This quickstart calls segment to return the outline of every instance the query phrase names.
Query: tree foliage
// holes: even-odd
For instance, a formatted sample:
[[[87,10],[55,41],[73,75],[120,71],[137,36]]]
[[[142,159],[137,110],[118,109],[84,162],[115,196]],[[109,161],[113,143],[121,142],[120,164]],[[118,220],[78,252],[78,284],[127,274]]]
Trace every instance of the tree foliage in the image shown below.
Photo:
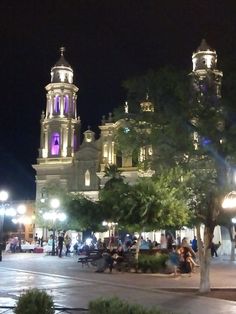
[[[105,210],[107,214],[106,218],[115,222],[129,230],[137,231],[148,230],[155,230],[173,227],[177,227],[188,224],[191,214],[188,210],[188,193],[186,186],[188,178],[181,180],[180,179],[183,173],[178,167],[169,172],[165,171],[160,175],[153,178],[140,178],[137,183],[133,185],[129,185],[122,180],[120,181],[113,181],[113,183],[106,186],[99,193],[100,197],[101,207]],[[116,195],[115,202],[114,199],[114,195]]]
[[[204,267],[201,272],[201,291],[209,291],[209,285],[206,280],[202,280],[205,275],[209,274],[208,270],[211,243],[215,226],[219,220],[222,200],[227,191],[231,190],[230,175],[235,159],[235,134],[236,130],[235,109],[232,110],[232,99],[233,90],[232,85],[224,85],[224,101],[220,96],[220,78],[219,73],[206,68],[206,72],[192,72],[187,80],[187,75],[169,68],[165,68],[157,71],[152,71],[143,76],[129,80],[124,85],[128,90],[128,99],[132,109],[139,103],[148,88],[149,96],[154,105],[155,113],[146,112],[142,114],[136,109],[135,126],[137,134],[139,125],[142,120],[148,123],[148,128],[151,132],[146,132],[147,146],[151,142],[153,148],[152,167],[156,172],[157,177],[162,175],[164,168],[171,172],[177,165],[186,174],[191,171],[191,178],[188,182],[188,204],[191,208],[193,224],[205,223],[204,243],[204,249],[201,255]],[[162,193],[171,196],[178,190],[172,182],[164,187]],[[171,208],[169,203],[163,212],[168,213],[168,207]],[[180,193],[179,197],[184,199],[185,195]],[[164,200],[162,207],[166,206]],[[158,190],[162,189],[159,185]]]
[[[104,220],[103,214],[99,203],[92,200],[80,194],[76,195],[68,195],[65,204],[67,211],[68,215],[70,218],[70,220],[76,222],[76,226],[77,225],[75,229],[83,231],[83,230],[87,230],[89,229],[95,232],[98,231],[103,231],[102,225],[102,221]]]

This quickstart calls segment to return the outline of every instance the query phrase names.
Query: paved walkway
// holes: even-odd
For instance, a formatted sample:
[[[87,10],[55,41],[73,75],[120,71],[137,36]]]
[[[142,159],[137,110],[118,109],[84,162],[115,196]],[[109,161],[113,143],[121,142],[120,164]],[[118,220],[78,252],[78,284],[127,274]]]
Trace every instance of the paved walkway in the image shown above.
[[[56,304],[63,306],[80,307],[88,307],[88,302],[101,296],[116,296],[128,300],[129,302],[142,304],[146,306],[155,306],[176,313],[189,313],[194,314],[207,312],[208,314],[219,313],[236,313],[236,302],[208,298],[197,296],[190,296],[183,293],[175,293],[161,290],[165,288],[199,288],[199,273],[195,273],[190,277],[185,275],[177,278],[170,276],[155,274],[142,274],[113,272],[112,274],[106,273],[95,273],[93,267],[81,266],[75,257],[64,257],[60,259],[56,256],[46,256],[43,254],[32,254],[22,253],[20,254],[8,254],[3,256],[3,260],[0,264],[0,305],[7,304],[12,305],[23,290],[33,287],[37,287],[41,289],[47,289],[53,296]],[[236,262],[230,262],[228,257],[217,258],[212,261],[211,274],[211,282],[212,288],[236,288],[235,276],[236,266]]]

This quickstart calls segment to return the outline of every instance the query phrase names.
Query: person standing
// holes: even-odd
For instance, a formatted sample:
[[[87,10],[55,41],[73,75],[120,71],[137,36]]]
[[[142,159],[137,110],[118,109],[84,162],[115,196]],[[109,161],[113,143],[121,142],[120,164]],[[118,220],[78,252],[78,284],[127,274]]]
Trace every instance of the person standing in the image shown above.
[[[62,252],[64,240],[64,235],[65,234],[61,233],[60,234],[58,237],[58,256],[61,257],[62,257]]]
[[[160,248],[163,249],[167,249],[167,241],[166,237],[164,233],[162,233],[160,239]]]
[[[216,245],[212,240],[211,247],[211,256],[213,257],[215,257],[213,256],[218,257],[216,246]]]
[[[70,252],[71,242],[72,242],[70,237],[67,233],[64,239],[65,244],[66,248],[66,252],[65,254],[66,256],[71,253]]]
[[[192,248],[195,253],[198,251],[198,248],[196,236],[195,235],[191,243]]]

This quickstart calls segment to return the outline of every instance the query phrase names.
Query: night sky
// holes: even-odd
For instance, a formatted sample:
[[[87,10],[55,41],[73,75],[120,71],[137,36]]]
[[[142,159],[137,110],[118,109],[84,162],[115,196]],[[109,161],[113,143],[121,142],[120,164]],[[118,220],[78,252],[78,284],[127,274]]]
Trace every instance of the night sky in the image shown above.
[[[40,115],[46,104],[46,95],[44,87],[50,82],[50,70],[59,58],[59,46],[66,46],[65,57],[74,69],[74,82],[80,89],[78,96],[78,112],[81,118],[83,130],[89,125],[95,130],[101,119],[102,115],[106,115],[125,101],[126,94],[121,85],[127,78],[144,73],[149,69],[157,69],[166,65],[173,65],[191,72],[191,54],[199,45],[202,38],[206,39],[210,46],[217,50],[219,67],[230,56],[236,56],[236,1],[218,0],[211,1],[179,0],[152,0],[121,1],[115,0],[102,1],[78,0],[51,1],[47,0],[9,1],[0,1],[0,110],[0,188],[7,188],[11,193],[12,199],[35,199],[35,175],[31,165],[35,163],[38,155],[40,132]]]

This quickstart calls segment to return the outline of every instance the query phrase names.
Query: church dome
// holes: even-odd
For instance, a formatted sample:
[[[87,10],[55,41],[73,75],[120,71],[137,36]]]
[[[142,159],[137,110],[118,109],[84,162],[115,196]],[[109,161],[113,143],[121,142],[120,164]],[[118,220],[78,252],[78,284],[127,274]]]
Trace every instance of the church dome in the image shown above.
[[[144,112],[154,112],[154,107],[153,103],[149,100],[149,96],[147,92],[146,99],[140,103],[141,111]]]
[[[70,65],[67,61],[64,56],[65,48],[63,47],[60,48],[60,54],[61,52],[60,58],[52,68],[51,71],[51,83],[68,83],[72,84],[73,82],[73,71]]]
[[[196,52],[205,51],[210,51],[214,52],[216,51],[212,49],[208,44],[205,39],[202,39],[200,45],[197,49]]]
[[[193,67],[193,71],[196,71],[201,70],[199,71],[211,69],[212,70],[216,69],[217,63],[217,55],[215,50],[210,47],[207,43],[205,39],[202,39],[200,46],[197,48],[196,52],[193,53],[192,58]]]

